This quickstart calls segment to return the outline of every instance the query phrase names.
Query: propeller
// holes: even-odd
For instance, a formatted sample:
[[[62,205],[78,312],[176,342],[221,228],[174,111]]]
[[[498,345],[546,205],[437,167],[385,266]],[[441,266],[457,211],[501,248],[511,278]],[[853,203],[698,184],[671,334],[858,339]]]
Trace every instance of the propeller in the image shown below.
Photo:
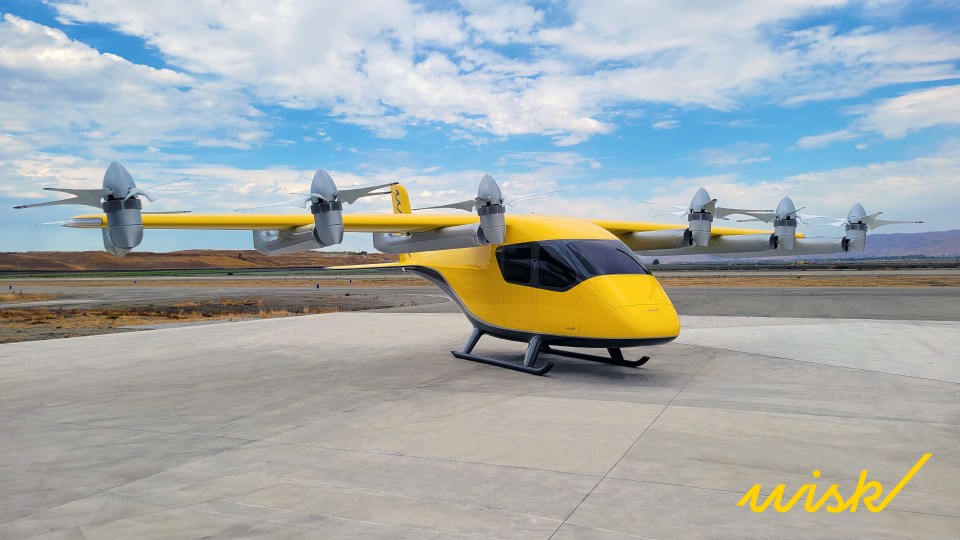
[[[305,197],[304,204],[311,203],[316,203],[321,201],[330,202],[338,201],[349,204],[355,203],[358,199],[369,196],[384,194],[389,194],[389,192],[376,192],[376,190],[392,186],[399,182],[392,182],[365,187],[346,189],[339,189],[328,172],[322,169],[318,169],[313,178],[311,186],[311,192],[306,194],[299,194]]]
[[[478,208],[480,198],[475,198],[463,201],[439,205],[418,208],[412,209],[416,211],[436,209],[455,209],[468,212],[472,212]],[[565,190],[552,190],[554,191],[541,192],[522,196],[506,202],[506,206],[515,207],[519,203],[524,201],[535,200],[545,195],[562,192]]]
[[[900,220],[882,220],[877,218],[883,212],[877,212],[868,215],[861,203],[856,203],[851,208],[846,218],[828,218],[836,221],[830,225],[845,227],[845,235],[842,243],[844,251],[855,251],[864,252],[866,245],[866,237],[868,230],[879,227],[897,224],[916,224],[923,223],[922,221]]]
[[[107,216],[107,227],[102,229],[103,241],[106,251],[117,256],[122,256],[141,243],[143,237],[142,204],[137,196],[142,195],[149,200],[154,200],[142,191],[149,188],[139,189],[128,171],[118,162],[112,162],[105,172],[101,189],[82,189],[46,188],[46,190],[70,194],[71,198],[17,206],[16,208],[26,208],[55,205],[83,205],[101,208]]]
[[[730,215],[769,212],[765,210],[757,210],[721,207],[717,206],[717,199],[711,198],[706,189],[701,187],[694,195],[689,205],[685,206],[670,205],[648,201],[637,201],[641,203],[674,208],[679,211],[659,215],[687,216],[688,227],[684,234],[684,243],[688,246],[708,246],[711,238],[712,223],[715,218],[727,220]]]
[[[821,216],[816,216],[835,221],[829,224],[838,227],[850,224],[864,224],[871,229],[879,227],[897,224],[920,224],[924,221],[904,220],[882,220],[877,218],[884,212],[877,212],[867,215],[865,209],[860,203],[856,203],[850,210],[846,218],[840,218]]]
[[[705,189],[701,187],[695,194],[689,205],[683,206],[666,204],[649,201],[637,201],[641,203],[678,209],[678,212],[671,212],[659,215],[672,215],[681,216],[692,213],[709,213],[718,219],[728,219],[730,215],[739,214],[748,214],[751,212],[772,212],[772,210],[763,210],[745,209],[721,207],[716,206],[718,199],[712,198]]]
[[[774,232],[770,239],[771,245],[776,249],[792,250],[795,243],[796,229],[802,216],[797,212],[806,207],[797,208],[790,197],[785,197],[779,202],[775,211],[747,211],[742,213],[752,218],[736,221],[740,222],[759,221],[774,224]]]
[[[364,197],[380,195],[389,195],[390,191],[378,192],[376,190],[392,186],[399,182],[392,182],[365,187],[346,189],[339,189],[328,172],[322,169],[318,169],[313,178],[311,185],[311,191],[307,193],[293,193],[304,198],[293,202],[280,203],[235,209],[235,211],[240,212],[271,207],[291,207],[306,208],[313,204],[321,202],[335,202],[351,204]]]
[[[314,225],[308,230],[254,231],[254,246],[258,251],[270,255],[309,250],[338,244],[342,242],[344,231],[342,212],[344,203],[352,204],[362,197],[391,193],[377,190],[398,184],[394,182],[359,188],[339,189],[329,173],[321,168],[316,171],[312,179],[309,192],[296,194],[305,197],[296,204],[288,203],[275,204],[235,210],[240,211],[273,206],[307,206],[314,218]]]

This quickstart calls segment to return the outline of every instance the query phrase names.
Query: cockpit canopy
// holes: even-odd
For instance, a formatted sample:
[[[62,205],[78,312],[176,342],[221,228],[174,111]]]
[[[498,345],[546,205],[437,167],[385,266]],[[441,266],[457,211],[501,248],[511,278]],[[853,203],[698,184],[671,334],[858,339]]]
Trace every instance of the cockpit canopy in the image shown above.
[[[500,246],[495,253],[503,278],[509,283],[558,291],[568,290],[579,283],[596,276],[615,274],[651,274],[638,257],[620,240],[554,240]]]

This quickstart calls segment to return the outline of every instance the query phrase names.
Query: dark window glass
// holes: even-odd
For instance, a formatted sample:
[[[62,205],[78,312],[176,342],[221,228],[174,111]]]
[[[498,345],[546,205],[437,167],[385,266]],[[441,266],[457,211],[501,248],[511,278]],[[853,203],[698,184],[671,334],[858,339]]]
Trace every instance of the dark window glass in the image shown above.
[[[504,279],[508,282],[522,284],[530,284],[532,280],[532,247],[504,247],[500,253],[501,269]]]
[[[589,273],[593,275],[622,274],[650,274],[639,258],[634,255],[625,244],[617,240],[607,240],[588,241],[572,241],[567,244],[570,250]]]
[[[577,279],[575,272],[561,257],[557,251],[552,247],[544,246],[540,248],[538,266],[538,281],[541,286],[546,287],[564,289],[569,287],[576,283]]]

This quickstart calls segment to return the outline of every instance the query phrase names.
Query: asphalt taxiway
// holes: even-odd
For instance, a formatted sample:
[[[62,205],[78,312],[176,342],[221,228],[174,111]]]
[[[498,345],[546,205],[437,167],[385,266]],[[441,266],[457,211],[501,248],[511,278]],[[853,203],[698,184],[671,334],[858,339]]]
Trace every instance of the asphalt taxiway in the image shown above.
[[[817,289],[757,297],[688,289],[670,292],[683,314],[681,338],[667,345],[625,351],[629,356],[650,355],[653,359],[639,370],[549,356],[557,366],[543,378],[454,359],[450,354],[469,334],[468,322],[447,306],[417,306],[421,312],[342,313],[0,345],[0,538],[340,537],[355,538],[842,538],[951,538],[960,536],[960,330],[954,289],[858,292]],[[735,504],[752,485],[786,484],[790,494],[805,483],[838,484],[844,495],[853,493],[863,469],[887,491],[927,452],[933,455],[883,512],[807,513],[800,504],[789,512],[754,513]],[[484,337],[477,352],[504,356],[521,353],[521,346]],[[757,310],[774,301],[770,316]]]

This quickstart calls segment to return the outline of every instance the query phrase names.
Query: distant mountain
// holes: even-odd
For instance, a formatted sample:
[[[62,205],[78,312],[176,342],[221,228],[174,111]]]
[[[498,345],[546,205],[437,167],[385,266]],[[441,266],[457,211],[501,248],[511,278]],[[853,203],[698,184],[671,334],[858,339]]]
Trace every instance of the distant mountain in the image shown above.
[[[868,232],[866,249],[864,253],[852,254],[848,253],[840,255],[840,257],[899,257],[917,255],[936,257],[953,257],[960,256],[960,230],[952,230],[950,231],[942,231],[915,233],[876,234]]]

